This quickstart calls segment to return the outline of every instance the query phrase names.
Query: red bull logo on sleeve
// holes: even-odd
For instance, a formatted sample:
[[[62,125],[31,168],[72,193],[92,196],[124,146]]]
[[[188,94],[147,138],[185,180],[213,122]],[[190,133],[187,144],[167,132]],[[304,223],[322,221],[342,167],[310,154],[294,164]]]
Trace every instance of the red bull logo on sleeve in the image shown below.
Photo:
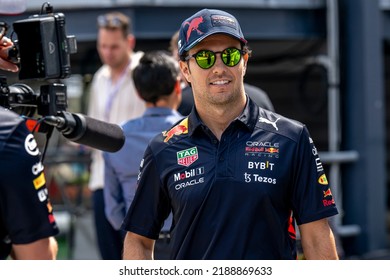
[[[324,198],[329,197],[327,196],[332,196],[331,189],[329,188],[325,191],[323,191]]]
[[[322,200],[323,204],[325,207],[334,205],[335,203],[334,198],[332,196],[331,189],[329,188],[325,191],[323,191],[323,197],[324,199]],[[331,199],[328,199],[329,198]]]
[[[180,123],[169,130],[170,131],[164,131],[163,133],[164,138],[165,136],[164,142],[168,142],[174,135],[178,135],[187,134],[188,132],[188,118],[184,118]]]

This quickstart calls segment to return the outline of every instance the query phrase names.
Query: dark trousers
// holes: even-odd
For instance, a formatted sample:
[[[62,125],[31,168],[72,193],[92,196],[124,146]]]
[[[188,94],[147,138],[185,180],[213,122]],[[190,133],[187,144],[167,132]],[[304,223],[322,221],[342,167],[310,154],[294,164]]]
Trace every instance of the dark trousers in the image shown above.
[[[168,234],[160,234],[160,237],[157,241],[156,239],[154,250],[154,259],[157,260],[169,260],[170,258],[170,238]]]
[[[93,192],[92,197],[93,202],[94,218],[97,239],[99,251],[103,260],[122,260],[123,239],[123,235],[121,232],[114,229],[106,218],[104,210],[104,206],[103,189],[100,189]]]

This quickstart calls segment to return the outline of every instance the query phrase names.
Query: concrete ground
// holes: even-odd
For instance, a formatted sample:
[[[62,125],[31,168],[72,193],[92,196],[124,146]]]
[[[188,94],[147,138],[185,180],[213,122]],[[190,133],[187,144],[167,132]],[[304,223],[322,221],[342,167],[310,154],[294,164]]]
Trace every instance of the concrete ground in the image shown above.
[[[98,252],[95,233],[95,229],[93,223],[93,214],[91,210],[86,210],[82,213],[74,216],[72,222],[72,217],[64,211],[58,211],[55,215],[61,233],[58,237],[59,245],[59,259],[80,260],[97,260],[101,259]],[[71,226],[73,221],[73,227]]]

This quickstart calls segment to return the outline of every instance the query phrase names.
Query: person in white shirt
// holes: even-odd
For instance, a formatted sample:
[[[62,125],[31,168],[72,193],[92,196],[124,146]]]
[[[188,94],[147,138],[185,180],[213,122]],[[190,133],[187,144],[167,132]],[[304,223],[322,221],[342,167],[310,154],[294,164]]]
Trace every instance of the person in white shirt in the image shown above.
[[[145,110],[145,103],[137,94],[134,86],[131,72],[135,67],[143,53],[134,51],[135,43],[135,38],[132,32],[131,23],[131,19],[127,16],[119,12],[112,12],[107,14],[102,15],[97,18],[98,29],[97,48],[100,58],[103,64],[99,70],[95,73],[90,90],[88,110],[88,116],[110,123],[120,124],[131,119],[141,116]],[[92,198],[96,231],[99,250],[102,259],[121,259],[122,247],[122,238],[121,233],[113,228],[105,217],[104,210],[103,188],[104,186],[104,162],[101,151],[97,150],[92,150],[92,164],[91,162],[89,187],[92,192]]]

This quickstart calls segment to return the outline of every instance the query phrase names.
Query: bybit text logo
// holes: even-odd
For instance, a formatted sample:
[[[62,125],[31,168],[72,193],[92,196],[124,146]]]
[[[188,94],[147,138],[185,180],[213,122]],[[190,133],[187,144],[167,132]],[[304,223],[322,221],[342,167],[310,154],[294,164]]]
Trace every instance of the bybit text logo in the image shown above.
[[[249,161],[248,164],[248,169],[253,169],[264,170],[268,169],[272,171],[274,167],[274,163],[270,163],[269,161],[263,162],[255,162]]]

